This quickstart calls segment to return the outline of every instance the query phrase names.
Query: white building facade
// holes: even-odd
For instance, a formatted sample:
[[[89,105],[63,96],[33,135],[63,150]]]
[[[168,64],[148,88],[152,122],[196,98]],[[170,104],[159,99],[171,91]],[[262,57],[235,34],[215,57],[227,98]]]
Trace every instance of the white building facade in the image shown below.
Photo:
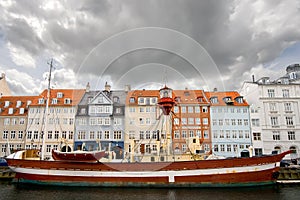
[[[291,158],[299,158],[300,142],[300,87],[299,78],[300,66],[296,64],[297,65],[291,65],[287,67],[287,74],[279,79],[272,81],[267,77],[264,77],[256,81],[248,82],[244,83],[241,89],[241,93],[248,101],[251,106],[251,111],[250,115],[251,119],[253,143],[254,150],[256,155],[263,154],[279,153],[288,150],[296,150],[296,153],[291,154]]]

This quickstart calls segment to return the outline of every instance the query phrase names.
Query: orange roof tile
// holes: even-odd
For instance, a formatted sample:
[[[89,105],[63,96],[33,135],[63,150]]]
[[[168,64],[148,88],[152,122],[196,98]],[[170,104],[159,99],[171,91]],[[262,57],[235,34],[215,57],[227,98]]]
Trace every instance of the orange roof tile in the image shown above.
[[[29,106],[32,102],[37,101],[38,97],[39,96],[4,96],[0,98],[0,116],[22,116],[27,115],[28,109],[28,104]],[[23,110],[24,108],[24,112],[20,114],[21,107]],[[12,109],[12,114],[9,113],[9,110]]]
[[[51,89],[50,92],[50,102],[49,106],[71,106],[78,105],[80,101],[85,93],[85,89]],[[44,106],[46,105],[47,93],[47,89],[45,89],[39,96],[37,100],[32,103],[31,105],[34,106]],[[43,104],[39,104],[38,99],[40,99],[40,98],[44,98],[45,100]],[[66,104],[65,101],[65,99],[69,99],[71,100],[70,104]],[[54,99],[57,99],[57,103],[56,104],[52,104],[52,100]],[[59,93],[63,96],[58,96],[58,94]]]
[[[227,91],[223,92],[205,92],[206,97],[207,95],[208,100],[213,97],[215,97],[219,100],[218,101],[217,103],[211,103],[212,106],[224,106],[228,105],[239,106],[249,106],[249,105],[245,99],[243,99],[243,103],[238,103],[236,100],[237,97],[242,97],[238,92],[234,91]],[[226,97],[230,97],[232,101],[232,103],[228,104],[222,99]]]

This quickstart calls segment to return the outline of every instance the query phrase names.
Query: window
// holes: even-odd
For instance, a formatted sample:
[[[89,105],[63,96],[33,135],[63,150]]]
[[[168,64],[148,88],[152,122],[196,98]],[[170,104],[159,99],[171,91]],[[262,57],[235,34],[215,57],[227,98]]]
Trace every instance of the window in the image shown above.
[[[179,109],[178,106],[174,106],[174,113],[179,113]]]
[[[224,130],[220,130],[220,135],[219,136],[220,138],[224,138]]]
[[[225,125],[229,126],[230,124],[230,120],[229,119],[225,119]]]
[[[183,106],[181,108],[181,113],[186,113],[186,108],[187,107]]]
[[[38,99],[38,104],[44,104],[44,100],[45,99],[42,98]]]
[[[286,102],[285,104],[284,102],[284,108],[286,112],[292,111],[292,106],[290,102]]]
[[[193,106],[188,106],[188,113],[193,113],[194,111]]]
[[[189,125],[194,124],[194,118],[188,118],[188,124],[191,124]]]
[[[66,98],[64,101],[64,104],[71,104],[71,99],[70,98]]]
[[[195,106],[194,109],[195,109],[195,113],[200,113],[200,107],[199,106]]]
[[[59,101],[55,98],[53,98],[51,104],[57,104],[58,102]]]
[[[260,125],[259,119],[251,119],[252,125],[252,126],[259,127]]]
[[[20,118],[19,121],[20,126],[21,125],[25,124],[25,119],[24,118]]]
[[[208,112],[208,108],[205,106],[202,107],[202,112],[205,113],[207,113]]]
[[[194,137],[194,131],[192,130],[189,131],[189,136],[190,138]]]
[[[7,139],[8,137],[8,131],[3,131],[3,139]]]
[[[277,110],[276,107],[276,103],[270,103],[269,106],[270,111],[273,112],[271,111],[276,111]]]
[[[46,145],[46,152],[49,152],[47,153],[51,152],[51,145]]]
[[[218,138],[218,131],[217,130],[213,130],[213,138]]]
[[[209,131],[208,130],[204,130],[204,138],[207,139],[209,138]]]
[[[223,120],[221,119],[217,120],[219,121],[219,126],[223,126]]]
[[[144,98],[140,97],[138,99],[138,103],[140,104],[144,104],[145,103]]]
[[[89,139],[93,139],[91,140],[95,139],[95,132],[94,131],[90,131],[89,135]]]
[[[202,137],[201,134],[201,130],[196,130],[196,136],[200,138]]]
[[[203,124],[206,125],[208,124],[208,118],[203,118]]]
[[[114,131],[114,139],[119,140],[122,138],[122,132],[120,131]]]
[[[235,126],[236,124],[236,123],[235,119],[231,119],[231,125]]]
[[[104,130],[104,139],[109,139],[110,137],[110,133],[107,129],[105,132]]]
[[[196,125],[200,125],[201,123],[201,122],[200,118],[195,118],[195,123]]]
[[[290,94],[289,96],[289,90],[287,89],[282,89],[282,92],[283,98],[289,98]]]
[[[180,134],[179,130],[175,130],[174,133],[174,138],[179,139],[180,138]]]
[[[215,119],[213,119],[212,122],[213,125],[217,125],[217,120]]]
[[[243,130],[239,130],[238,133],[239,131],[239,138],[244,138],[243,134]]]
[[[230,138],[230,130],[226,130],[226,138]]]
[[[181,123],[182,125],[186,125],[187,123],[187,119],[185,118],[181,118]]]
[[[222,144],[220,146],[220,151],[223,152],[225,151],[225,146],[226,145]]]
[[[296,140],[295,137],[295,131],[288,131],[288,140]]]
[[[271,117],[271,125],[273,126],[277,126],[278,124],[278,117]]]
[[[182,132],[182,138],[187,138],[187,132],[188,131],[184,130]]]
[[[273,89],[269,89],[267,90],[268,94],[268,97],[271,98],[275,97],[275,90]]]
[[[238,121],[237,119],[238,125],[242,125],[242,119],[238,119]]]
[[[232,138],[237,138],[237,131],[236,130],[232,130]]]
[[[23,139],[23,131],[19,131],[18,134],[18,139]]]
[[[146,139],[151,139],[151,135],[150,131],[146,131]]]
[[[293,117],[291,116],[286,116],[286,125],[289,126],[293,126],[294,122],[293,124]]]
[[[211,103],[215,104],[218,103],[218,98],[216,97],[211,97],[210,99]]]
[[[219,151],[218,146],[219,145],[214,145],[214,152],[218,152]]]
[[[244,125],[247,126],[249,125],[249,123],[248,119],[244,119]]]
[[[131,103],[135,103],[135,98],[133,97],[131,97],[129,101]]]
[[[227,152],[231,152],[231,147],[232,147],[229,143],[227,146]]]
[[[261,141],[261,133],[257,132],[253,132],[253,140],[257,141]]]
[[[273,140],[280,140],[280,132],[278,131],[273,131]]]
[[[58,92],[57,94],[57,98],[62,98],[63,97],[63,93],[62,92]]]

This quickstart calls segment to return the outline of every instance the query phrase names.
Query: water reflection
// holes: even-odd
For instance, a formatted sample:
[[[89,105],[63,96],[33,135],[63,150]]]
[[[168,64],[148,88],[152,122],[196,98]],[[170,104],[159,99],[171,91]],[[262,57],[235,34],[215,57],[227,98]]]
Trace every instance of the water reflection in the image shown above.
[[[175,200],[179,199],[192,200],[196,199],[207,200],[226,200],[224,199],[238,200],[242,199],[249,200],[254,199],[252,200],[262,199],[267,200],[282,199],[286,199],[290,200],[299,199],[300,195],[300,185],[286,186],[274,186],[258,188],[259,187],[251,188],[192,188],[194,189],[186,188],[171,189],[149,188],[96,188],[74,187],[53,187],[29,185],[22,185],[12,184],[9,182],[1,182],[0,189],[1,199],[13,200],[20,199],[56,200],[61,199],[68,200],[91,199],[112,200],[121,199],[130,200],[141,199],[145,200],[150,199],[164,199]]]

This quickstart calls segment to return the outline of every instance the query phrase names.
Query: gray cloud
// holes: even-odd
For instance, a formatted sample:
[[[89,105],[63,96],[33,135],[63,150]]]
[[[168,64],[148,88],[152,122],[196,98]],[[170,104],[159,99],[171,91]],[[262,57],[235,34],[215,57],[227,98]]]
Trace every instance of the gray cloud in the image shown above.
[[[259,74],[265,69],[261,66],[271,62],[277,58],[284,49],[298,42],[300,38],[300,27],[299,1],[293,0],[282,1],[278,0],[265,2],[257,1],[233,1],[229,0],[221,1],[214,0],[208,1],[185,0],[147,1],[134,0],[128,1],[100,1],[90,0],[86,1],[18,1],[10,5],[3,5],[0,9],[0,38],[4,38],[4,43],[9,43],[18,48],[23,49],[35,59],[39,59],[47,57],[54,57],[65,67],[77,74],[83,72],[78,78],[77,82],[85,84],[89,78],[98,78],[102,71],[99,57],[104,57],[125,46],[135,45],[125,40],[120,44],[107,48],[107,52],[102,53],[93,58],[89,54],[100,44],[110,37],[121,32],[136,28],[147,27],[160,27],[174,30],[187,35],[203,46],[216,64],[222,80],[227,89],[237,89],[245,77],[244,75],[253,72]],[[141,77],[142,71],[137,70],[143,68],[148,73],[146,78],[139,81],[150,81],[156,75],[157,71],[150,75],[151,71],[147,68],[157,69],[164,66],[169,66],[183,74],[188,79],[199,78],[193,74],[193,67],[183,59],[171,52],[156,50],[147,50],[133,51],[112,60],[109,69],[105,71],[105,75],[110,76],[111,81],[118,82],[119,78],[123,78],[120,84],[130,81],[130,72],[136,76]],[[190,80],[195,84],[207,84],[212,89],[214,80],[206,81],[200,75],[200,80]],[[191,57],[197,57],[196,51],[183,45],[182,50],[188,51]],[[207,67],[203,65],[198,70],[209,73]],[[151,66],[147,63],[157,63]],[[255,66],[257,70],[250,70]],[[61,77],[61,80],[70,80]],[[138,80],[132,83],[137,84]],[[132,69],[136,69],[134,73]]]

